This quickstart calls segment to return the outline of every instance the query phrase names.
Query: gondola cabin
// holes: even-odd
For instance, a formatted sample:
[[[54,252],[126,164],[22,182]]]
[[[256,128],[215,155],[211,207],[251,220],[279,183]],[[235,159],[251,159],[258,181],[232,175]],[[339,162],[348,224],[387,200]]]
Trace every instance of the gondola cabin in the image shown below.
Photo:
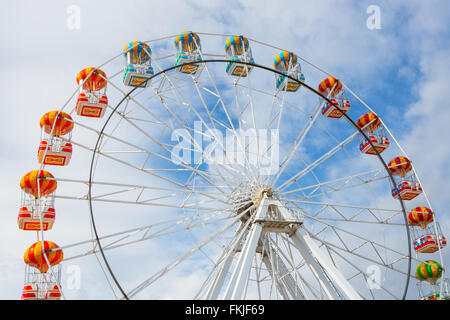
[[[176,57],[175,66],[177,66],[176,71],[177,72],[185,74],[199,76],[201,72],[204,67],[204,63],[202,63],[200,38],[197,34],[190,31],[185,31],[181,34],[176,36],[174,41],[174,45],[178,50],[177,59]]]
[[[106,95],[101,95],[103,96],[98,97],[94,95],[89,95],[84,93],[80,93],[77,100],[76,111],[77,115],[95,118],[99,118],[103,117],[107,107],[108,103],[108,99]]]
[[[242,36],[230,36],[226,41],[224,49],[225,49],[227,59],[232,60],[227,63],[226,70],[227,74],[231,76],[238,77],[245,77],[251,72],[254,67],[248,64],[254,64],[254,60],[252,56],[250,48],[248,39]]]
[[[102,70],[90,67],[80,71],[77,76],[77,82],[78,84],[82,83],[76,105],[76,111],[77,115],[82,116],[96,118],[100,118],[104,116],[108,103],[108,99],[106,95],[106,91],[107,79],[105,74]]]
[[[41,230],[41,215],[42,217],[42,230],[45,231],[52,229],[55,219],[55,210],[53,207],[49,207],[43,208],[41,213],[37,212],[32,206],[25,206],[20,208],[17,221],[19,229],[27,231],[37,231]]]
[[[381,121],[377,115],[372,113],[368,113],[363,115],[359,118],[357,122],[357,126],[367,135],[374,147],[370,144],[368,139],[361,135],[360,140],[360,151],[365,154],[376,155],[376,150],[380,154],[390,146],[389,140],[382,126],[381,125]]]
[[[372,146],[367,139],[363,138],[361,139],[360,144],[360,151],[363,153],[372,155],[376,155],[376,152],[381,153],[389,147],[390,143],[389,144],[389,139],[386,137],[379,137],[376,135],[369,135],[370,143],[371,141],[374,147],[374,148],[373,147]],[[375,148],[376,150],[375,152],[374,149]]]
[[[414,241],[413,246],[415,251],[419,253],[433,253],[446,246],[446,240],[444,236],[440,235],[438,240],[433,234],[427,234],[429,235],[424,235]]]
[[[276,74],[276,87],[278,91],[297,92],[301,85],[301,82],[305,82],[305,77],[301,71],[301,68],[297,57],[293,52],[282,51],[276,55],[273,61],[273,65],[276,70],[283,74]],[[290,79],[292,78],[296,80]]]
[[[43,140],[40,144],[38,151],[38,162],[46,165],[67,166],[71,160],[72,154],[72,144],[68,142],[65,142],[61,144],[54,143],[50,144],[47,141]]]
[[[57,187],[57,183],[52,174],[44,170],[33,170],[23,176],[20,182],[20,186],[22,190],[21,203],[17,219],[19,229],[27,231],[30,230],[34,231],[41,230],[41,216],[42,218],[42,230],[46,231],[51,229],[55,220],[54,193]]]
[[[331,98],[330,100],[332,103],[326,101],[323,107],[322,108],[322,113],[324,117],[338,119],[342,117],[343,117],[343,113],[347,113],[350,109],[350,104],[348,100],[346,100]],[[342,112],[336,108],[339,107],[342,111]]]
[[[125,67],[123,81],[124,85],[132,87],[139,87],[146,88],[150,85],[151,79],[154,73],[153,68],[151,64],[151,56],[152,52],[150,46],[140,41],[134,41],[129,43],[125,47],[124,51],[125,63]]]
[[[388,163],[388,168],[391,174],[400,177],[400,182],[392,188],[392,196],[397,199],[400,198],[403,200],[412,200],[423,192],[422,188],[420,184],[417,180],[414,172],[409,173],[412,169],[412,165],[408,158],[402,156],[394,158]]]
[[[71,132],[74,126],[73,121],[69,114],[62,111],[50,111],[42,116],[40,121],[41,131],[41,141],[38,150],[38,162],[42,164],[49,165],[65,166],[69,164],[72,154],[72,145],[70,142],[71,136]]]
[[[349,100],[346,97],[345,92],[342,88],[342,83],[334,77],[327,77],[319,83],[318,92],[325,98],[329,99],[332,103],[322,98],[319,100],[324,104],[322,108],[322,114],[324,117],[336,119],[342,118],[344,114],[348,112],[351,108]]]
[[[417,182],[405,181],[405,180],[400,182],[397,186],[392,189],[392,196],[397,200],[400,196],[402,200],[411,200],[415,198],[423,192],[421,185]]]

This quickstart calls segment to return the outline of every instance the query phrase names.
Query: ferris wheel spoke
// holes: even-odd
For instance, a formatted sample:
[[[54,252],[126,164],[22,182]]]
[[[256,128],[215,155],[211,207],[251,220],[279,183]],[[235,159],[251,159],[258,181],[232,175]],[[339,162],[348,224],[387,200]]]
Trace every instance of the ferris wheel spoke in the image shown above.
[[[348,223],[346,222],[359,223],[368,224],[386,226],[386,225],[399,226],[405,226],[405,224],[403,223],[391,223],[380,221],[382,222],[377,221],[363,220],[359,220],[343,218],[342,219],[336,218],[326,218],[320,217],[322,218],[316,218],[317,220],[338,223]],[[312,217],[308,215],[305,215],[306,220],[307,219]]]
[[[141,242],[186,232],[210,225],[214,225],[218,223],[225,222],[234,218],[225,212],[225,216],[221,217],[220,215],[224,215],[224,212],[217,213],[216,209],[208,211],[208,212],[186,216],[146,226],[119,232],[99,237],[99,241],[103,241],[111,239],[108,243],[102,245],[102,249],[106,251],[136,244]],[[71,249],[84,246],[90,244],[94,244],[93,248],[83,253],[70,256],[63,259],[66,261],[75,259],[98,253],[100,250],[97,246],[97,239],[91,239],[71,244],[69,244],[61,247],[56,250]],[[196,219],[197,221],[201,216],[205,216],[206,221],[194,223]],[[181,225],[185,223],[185,227]]]
[[[239,137],[230,115],[230,113],[223,98],[218,89],[216,81],[209,70],[208,66],[205,64],[205,69],[208,75],[210,82],[214,89],[215,93],[218,97],[222,109],[225,114],[232,131],[233,135],[237,142],[238,147],[242,157],[245,161],[246,167],[250,174],[253,179],[256,180],[257,174],[255,174],[254,170],[247,156],[246,150],[243,146],[241,137]]]
[[[386,175],[381,175],[385,171],[382,169],[377,169],[345,177],[319,183],[315,185],[299,188],[293,190],[289,190],[279,193],[283,196],[290,195],[297,198],[301,200],[305,200],[349,189],[358,187],[386,179],[390,176]],[[312,190],[307,196],[302,196],[295,193],[301,191]],[[321,190],[324,189],[324,191],[320,193],[316,193]]]
[[[320,197],[326,195],[349,189],[358,187],[382,180],[386,179],[389,177],[385,176],[384,177],[372,178],[348,185],[348,182],[336,188],[330,187],[331,191],[325,191],[321,193],[317,193],[311,194],[305,197],[298,197],[303,200]]]
[[[331,225],[323,221],[316,219],[315,220],[325,225],[330,229],[333,229],[334,231],[351,238],[362,242],[350,249],[348,243],[344,246],[340,246],[334,243],[332,243],[321,238],[316,234],[309,232],[310,236],[322,244],[329,246],[346,253],[357,258],[360,258],[368,262],[370,262],[388,269],[402,274],[408,276],[408,273],[394,267],[394,264],[409,259],[410,257],[392,248],[361,236],[349,231],[336,226]],[[388,252],[396,257],[390,261],[386,261],[369,257],[356,251],[367,245],[368,243],[372,248],[377,247],[382,250]],[[376,253],[374,257],[378,257]]]
[[[281,115],[283,110],[282,106],[286,104],[285,98],[286,94],[286,92],[285,91],[281,98],[278,95],[279,90],[277,88],[277,90],[273,95],[272,99],[270,115],[266,126],[267,129],[271,128],[271,127],[273,123],[277,118],[281,120]],[[274,113],[276,102],[279,102],[279,105],[278,112]],[[278,121],[278,125],[280,122],[282,121]],[[279,130],[279,125],[277,127]],[[273,118],[272,114],[274,114]]]
[[[205,178],[205,173],[195,169],[189,164],[183,163],[183,159],[179,158],[179,156],[175,155],[178,159],[176,160],[180,161],[180,165],[184,167],[186,167],[194,171],[208,183],[212,185],[214,185],[206,176]],[[142,129],[132,122],[125,117],[124,118],[125,120],[136,128],[143,134],[155,143],[158,144],[158,141],[148,134]],[[160,148],[161,147],[170,155],[171,151],[159,143]],[[171,159],[166,158],[167,161],[173,162],[173,160]],[[217,189],[221,192],[223,190]],[[172,155],[174,155],[173,152]],[[160,155],[159,155],[159,156],[163,157]]]
[[[165,146],[161,143],[156,141],[150,136],[145,133],[138,125],[134,124],[134,122],[130,120],[124,115],[119,114],[122,118],[126,120],[133,126],[155,143],[157,144],[164,149],[169,153],[171,151],[164,147]],[[177,122],[183,127],[184,127],[182,123],[175,115],[171,110],[169,106],[157,91],[155,94],[159,96],[161,101],[166,107],[166,108]],[[197,172],[196,173],[200,175],[202,175],[196,170],[192,170]],[[138,105],[145,109],[142,105],[138,103]],[[166,128],[170,127],[169,126],[166,122]],[[195,144],[196,144],[196,140],[192,140]],[[137,103],[134,99],[133,101]],[[193,169],[192,167],[189,168]],[[226,181],[225,178],[224,181]]]
[[[298,162],[299,161],[304,164],[305,168],[310,168],[304,174],[304,175],[308,174],[312,175],[316,181],[320,186],[320,182],[317,176],[314,172],[314,168],[311,167],[316,165],[313,163],[308,164],[303,157],[302,157],[297,153],[292,154]],[[295,179],[294,175],[293,175],[288,172],[284,173],[290,177],[287,178],[292,180],[290,184],[295,183],[298,187],[297,191],[301,191],[305,197],[306,195],[303,188],[299,186],[298,181],[301,179]],[[333,140],[339,144],[342,144],[342,142],[332,135],[328,130],[324,128],[316,121],[317,128],[318,127],[329,136],[331,140]],[[289,152],[289,148],[282,143],[278,143],[279,147],[281,147],[284,151]],[[295,106],[296,111],[298,111],[303,114],[307,115],[307,113],[301,109]],[[294,106],[286,101],[285,103],[287,107],[288,106],[292,107]],[[271,144],[266,151],[268,153],[274,144]],[[345,150],[345,146],[342,146],[342,149]],[[269,177],[265,179],[267,183],[267,180]],[[303,169],[304,172],[307,169]],[[325,160],[327,159],[322,159]]]
[[[208,130],[214,133],[218,130],[215,125],[215,123],[218,120],[214,121],[208,108],[206,104],[205,99],[199,86],[197,82],[195,80],[194,82],[196,90],[196,91],[212,126],[212,128],[209,127],[203,119],[201,119],[202,123],[205,125]],[[229,155],[227,153],[228,149],[224,146],[222,138],[221,140],[215,133],[214,137],[215,141],[219,143],[222,150],[221,150],[224,154],[224,155],[226,159]],[[222,97],[217,93],[218,94],[215,94],[218,98],[216,105],[220,103],[222,101]],[[221,123],[220,124],[227,130],[233,130],[234,132],[234,128],[227,127],[227,126]],[[251,179],[250,178],[244,170],[239,173],[243,174],[242,173],[246,175],[247,179]]]
[[[342,139],[339,138],[334,135],[328,128],[323,126],[320,122],[316,122],[315,125],[318,128],[330,138],[330,141],[334,141],[338,144],[342,144],[343,143]],[[295,112],[299,112],[301,114],[308,116],[308,113],[298,106],[298,105],[290,103],[289,101],[285,101],[286,107],[292,108]],[[347,144],[343,145],[342,146],[342,150],[345,152],[349,159],[353,158],[352,157],[352,156],[346,149]],[[309,164],[307,166],[311,165],[313,164]]]
[[[123,235],[127,238],[131,235],[135,235],[139,233],[144,233],[142,241],[144,240],[150,230],[160,226],[165,226],[165,227],[154,232],[149,238],[166,235],[164,232],[183,223],[189,223],[189,220],[204,219],[195,226],[191,223],[184,229],[179,229],[175,232],[184,231],[190,228],[197,227],[201,225],[205,226],[205,221],[212,225],[218,221],[233,218],[229,215],[229,211],[222,208],[214,208],[216,209],[206,210],[201,212],[197,212],[179,217],[160,222],[146,226],[131,229],[100,237],[99,240],[103,240]],[[87,243],[97,243],[96,239],[90,239],[62,247],[55,250],[60,250],[86,244]],[[211,219],[219,217],[221,215],[225,215],[225,217],[211,222]],[[250,207],[245,210],[244,214],[252,208]]]
[[[187,186],[182,183],[174,180],[165,176],[155,173],[155,170],[149,170],[145,168],[137,166],[122,159],[116,158],[118,157],[114,157],[109,153],[105,153],[101,151],[96,151],[96,153],[107,158],[126,166],[130,167],[141,172],[143,172],[149,175],[174,185],[181,188],[185,188]],[[207,183],[217,189],[217,184],[208,179],[207,176],[211,177],[211,173],[204,171],[200,172],[200,171],[193,168],[188,165],[182,165],[184,168],[190,171],[194,171],[200,175]],[[77,146],[81,147],[89,151],[94,152],[93,148],[91,148],[82,144],[72,140],[72,143]],[[151,151],[145,150],[146,154],[150,154]],[[159,155],[152,152],[151,155]],[[218,190],[223,193],[222,189]]]
[[[297,189],[296,190],[302,193],[304,197],[308,197],[304,190],[302,186],[301,187],[298,180],[293,182],[297,187]],[[305,160],[297,154],[294,154],[294,156],[299,162],[303,163],[303,165],[307,166],[307,164]],[[317,185],[321,183],[317,176],[312,169],[310,172],[311,175],[317,183]],[[278,146],[284,150],[288,150],[288,148],[284,146],[284,144],[279,143]],[[265,184],[267,185],[269,184],[268,179],[270,179],[269,175],[265,180]],[[290,177],[294,175],[286,171],[286,173],[285,174]],[[270,148],[275,144],[273,142],[266,151],[269,152]],[[284,194],[277,191],[277,195],[282,195]]]
[[[284,108],[285,110],[286,96],[287,92],[284,90],[281,100],[278,95],[280,91],[279,87],[273,95],[270,113],[266,127],[266,131],[273,133],[271,128],[274,121],[278,119],[277,123],[274,129],[275,130],[275,134],[279,136],[279,134],[283,112]],[[278,148],[280,146],[285,146],[279,142],[279,138],[274,141],[273,136],[271,136],[271,144],[267,146],[267,148],[257,157],[263,159],[265,158],[270,159],[271,166],[275,164],[276,160],[272,162],[273,158],[269,157],[269,152],[273,152],[272,147]],[[272,175],[266,175],[264,182],[265,185],[271,185],[270,179]],[[275,102],[278,102],[278,110],[272,118],[271,116],[274,112]],[[274,152],[279,153],[279,149]],[[258,145],[258,152],[260,149]]]
[[[303,204],[320,206],[324,208],[329,207],[333,207],[333,209],[341,207],[345,208],[354,209],[358,209],[376,211],[380,211],[391,212],[395,214],[401,213],[402,211],[400,209],[388,208],[373,207],[369,207],[358,205],[347,204],[341,203],[319,202],[313,201],[300,200],[292,199],[287,199],[281,198],[282,203],[283,202],[290,203],[290,202]]]
[[[239,215],[233,219],[233,221],[224,226],[212,235],[198,244],[192,247],[184,254],[175,260],[174,260],[159,271],[128,292],[127,296],[131,298],[146,288],[165,274],[171,270],[196,252],[201,248],[205,246],[217,237],[227,231],[231,227],[239,221],[239,219],[245,214],[244,212]]]
[[[251,172],[252,178],[246,177],[251,182],[251,178],[256,181],[261,172],[260,168],[259,149],[259,139],[257,139],[257,131],[254,113],[253,104],[251,97],[244,107],[241,113],[241,108],[239,100],[239,96],[237,90],[236,81],[234,84],[234,89],[236,110],[238,121],[239,133],[242,134],[245,130],[243,125],[242,127],[242,123],[247,123],[242,117],[246,111],[249,106],[252,119],[253,127],[247,128],[253,131],[254,135],[250,136],[246,144],[245,137],[240,137],[241,139],[238,138],[238,143],[244,156],[246,162],[245,167]],[[256,158],[256,164],[254,163],[251,164],[247,156],[247,149],[250,157],[252,154],[250,149],[255,142],[256,139],[256,154],[253,155],[253,158]],[[242,141],[245,145],[242,149]],[[256,173],[254,168],[256,165]]]
[[[368,283],[370,275],[366,274],[358,265],[350,261],[337,250],[335,248],[325,245],[327,249],[328,250],[332,252],[346,262],[355,269],[359,271],[358,272],[357,274],[352,277],[354,277],[360,274],[363,276],[365,282]],[[377,288],[379,288],[395,299],[401,299],[401,298],[397,296],[380,283],[377,279],[370,278],[370,280],[374,284],[375,284]],[[367,286],[370,293],[373,299],[375,299],[374,289],[371,288],[371,286]],[[350,276],[349,281],[351,277]]]
[[[260,144],[263,142],[257,138],[258,126],[256,122],[255,111],[253,92],[251,82],[251,76],[246,76],[247,84],[247,94],[249,101],[251,117],[253,124],[253,129],[255,132],[255,136],[250,138],[249,144],[254,144],[253,139],[256,140],[256,168],[257,176],[262,175],[261,168],[260,149]],[[238,105],[239,101],[237,94],[236,82],[234,85],[235,91],[235,100]],[[248,74],[248,66],[244,66],[246,67]],[[237,111],[239,115],[239,107]]]
[[[349,222],[364,223],[386,225],[405,226],[401,210],[389,208],[368,207],[353,205],[320,202],[289,200],[279,199],[288,206],[292,204],[299,210],[304,212],[304,218],[311,218],[320,219],[325,221],[344,222]],[[297,205],[302,204],[317,206],[319,208],[313,213],[308,213],[306,209]],[[338,218],[330,216],[318,216],[329,209],[331,209],[333,214],[338,214]],[[351,216],[346,214],[341,209],[345,209],[351,212]],[[402,219],[402,222],[393,222],[394,218]],[[360,216],[366,217],[366,220],[361,220]],[[377,214],[377,212],[383,213],[385,215]],[[354,210],[358,210],[355,213]]]
[[[91,199],[94,201],[101,203],[121,204],[136,205],[147,206],[160,207],[164,207],[178,209],[187,209],[206,210],[210,210],[217,209],[214,207],[195,207],[191,205],[174,205],[170,203],[153,203],[138,201],[115,200],[111,199]],[[85,200],[83,201],[89,200],[85,197],[79,197],[64,195],[59,195],[54,197],[57,199],[74,200]]]
[[[324,102],[323,102],[318,105],[314,111],[310,116],[307,122],[297,137],[293,145],[288,153],[279,166],[279,169],[277,174],[272,181],[271,184],[272,188],[276,184],[282,173],[283,173],[291,159],[292,159],[293,155],[301,144],[302,144],[303,140],[315,122]]]
[[[211,159],[211,157],[203,151],[201,147],[194,137],[190,136],[190,131],[185,127],[184,123],[179,120],[171,109],[169,105],[162,98],[161,101],[165,107],[178,123],[181,128],[185,129],[191,140],[195,145],[198,150],[195,150],[202,153],[202,156],[205,156],[210,162],[210,164],[216,164],[225,169],[229,173],[233,174],[233,168],[224,165],[218,161],[213,161],[216,159]],[[206,127],[210,133],[214,135],[215,142],[221,144],[222,150],[225,150],[222,140],[216,136],[215,130],[211,130],[208,126],[206,122],[203,118],[197,111],[184,97],[174,85],[170,79],[166,74],[165,76],[172,87],[175,89],[177,96],[181,97],[181,100],[179,102],[189,107],[189,110],[192,110],[197,117]],[[194,82],[195,86],[204,106],[208,112],[207,108],[202,95],[198,87],[198,84]],[[196,131],[196,133],[202,135],[200,136],[205,136],[203,132]],[[221,171],[217,170],[219,176]],[[226,179],[222,180],[226,182]]]
[[[314,111],[309,117],[308,121],[299,134],[296,139],[291,149],[287,154],[286,158],[280,163],[278,173],[272,181],[271,185],[273,188],[280,177],[295,153],[299,146],[302,144],[303,140],[310,130],[313,124],[316,123],[316,120],[325,101],[326,100],[320,99],[318,105]],[[329,92],[328,97],[334,89],[337,84],[337,81],[331,89],[330,94]]]
[[[129,153],[147,153],[148,156],[154,156],[169,162],[173,162],[172,160],[156,152],[153,152],[144,148],[140,147],[122,139],[120,139],[112,135],[103,132],[103,135],[122,144],[129,146],[137,150],[128,150]],[[109,158],[118,161],[124,164],[126,164],[139,170],[145,170],[143,167],[139,168],[132,164],[128,163],[123,160],[109,156],[109,154],[114,153],[120,153],[120,151],[113,152],[111,151],[100,151],[100,150],[96,152]],[[93,148],[84,145],[73,140],[71,142],[76,145],[81,147],[89,151],[94,152]],[[193,169],[190,165],[180,164],[186,169],[192,171],[199,171]],[[89,129],[97,133],[99,133],[98,131],[92,128],[86,126],[82,126]],[[203,171],[202,173],[206,175],[209,173]],[[168,179],[166,178],[161,178],[162,179]],[[154,176],[161,177],[156,175]],[[145,167],[145,162],[144,165]]]
[[[324,154],[304,169],[289,179],[278,187],[279,192],[281,192],[289,187],[292,183],[297,181],[328,159],[334,155],[338,152],[345,146],[353,140],[358,134],[358,132],[355,132],[343,141],[326,153]]]
[[[77,183],[88,186],[89,184],[96,185],[106,186],[110,187],[127,188],[139,190],[153,190],[161,192],[162,191],[173,193],[181,194],[187,194],[196,193],[203,196],[217,201],[225,204],[229,204],[228,200],[224,202],[224,195],[220,193],[214,191],[208,190],[201,190],[203,189],[214,188],[210,186],[197,186],[197,189],[193,189],[188,187],[178,188],[174,188],[151,185],[138,185],[121,183],[105,181],[94,181],[80,180],[64,178],[48,178],[48,180],[53,180],[63,182]]]

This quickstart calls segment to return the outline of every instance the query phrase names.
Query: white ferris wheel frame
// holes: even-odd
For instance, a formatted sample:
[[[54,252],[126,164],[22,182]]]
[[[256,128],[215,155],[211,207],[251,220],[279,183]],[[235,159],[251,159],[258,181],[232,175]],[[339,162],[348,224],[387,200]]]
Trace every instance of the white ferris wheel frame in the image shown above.
[[[317,277],[328,298],[333,299],[340,298],[343,292],[346,298],[355,299],[360,299],[361,297],[352,287],[338,269],[333,266],[333,262],[323,254],[321,250],[311,238],[311,235],[304,230],[300,223],[297,228],[292,228],[290,236],[295,246],[300,252],[308,265]],[[225,293],[225,299],[243,299],[253,257],[261,235],[264,225],[264,218],[269,203],[277,208],[284,219],[288,219],[289,214],[286,209],[280,202],[273,198],[269,199],[264,194],[264,198],[258,206],[252,225],[250,234],[245,243],[243,250],[244,254],[240,254],[237,264],[232,274],[232,277]],[[60,249],[68,248],[79,245],[89,243],[94,245],[93,249],[83,255],[66,258],[65,260],[72,259],[90,254],[95,254],[99,252],[103,254],[103,250],[110,249],[118,246],[118,239],[103,247],[99,241],[110,238],[120,236],[124,239],[129,237],[131,234],[144,233],[144,241],[149,233],[149,227],[141,227],[132,230],[128,230],[118,233],[92,239],[61,247]],[[274,280],[279,294],[282,298],[286,298],[290,295],[295,298],[305,298],[302,289],[298,288],[290,275],[280,279]],[[226,266],[230,267],[232,255],[229,254],[227,259],[223,260],[224,267],[218,272],[218,276],[211,282],[205,298],[217,299],[221,286],[217,284],[224,282]],[[91,181],[92,175],[92,170],[89,181],[59,178],[54,179],[60,181],[73,182],[87,184],[89,188],[88,198],[83,200],[88,200],[92,207],[92,201],[101,201],[101,196],[96,199],[90,195],[92,185],[105,183],[97,181]],[[314,163],[310,164],[310,171],[336,152],[339,149],[351,141],[358,132],[344,141],[337,145],[335,149],[331,150],[320,159]],[[277,261],[277,265],[285,271],[289,268],[281,261],[279,257],[268,254],[265,258],[264,264],[270,269],[274,265],[274,261]],[[104,132],[90,127],[78,121],[73,121],[74,124],[97,133],[99,136],[97,143],[104,137],[114,139],[118,139]],[[121,91],[124,97],[115,109],[107,105],[113,111],[108,119],[105,123],[103,128],[105,128],[110,118],[114,114],[121,103],[127,99],[136,88],[127,93],[111,83],[117,90]],[[93,152],[93,160],[96,154],[102,154],[103,156],[110,157],[108,154],[100,152],[97,147],[91,148],[75,143],[73,144]],[[365,102],[352,91],[341,81],[344,88],[365,106],[369,111],[374,112]],[[152,186],[140,186],[124,184],[120,187],[129,188],[156,189]],[[403,150],[386,125],[381,123],[406,157],[407,153]],[[83,84],[84,83],[80,83],[77,89],[63,106],[60,110],[60,113],[67,106]],[[355,179],[368,174],[378,174],[380,170],[364,173],[350,177],[350,180]],[[298,56],[300,60],[305,62],[327,75],[331,75],[304,59]],[[250,41],[274,48],[278,50],[284,50],[250,38]],[[156,77],[160,75],[164,75],[173,68],[163,69],[152,77]],[[44,240],[44,234],[42,226],[42,215],[41,217],[41,231],[38,232],[38,239]],[[99,68],[122,55],[123,52],[97,67]],[[406,222],[406,211],[401,197],[399,197],[403,212]],[[225,62],[220,59],[210,60],[205,59],[205,64],[212,62]],[[146,42],[146,43],[175,37],[174,35]],[[427,203],[431,209],[431,205],[424,189],[423,193]],[[226,37],[232,35],[225,35],[202,33],[197,34],[201,34]],[[137,294],[139,287],[134,290],[129,292],[130,296]],[[375,147],[374,149],[387,169],[387,167]],[[340,110],[338,106],[334,106],[342,112],[347,119],[352,122],[350,118]],[[58,198],[74,199],[78,197],[71,197],[63,196]],[[410,251],[409,258],[410,264],[412,259],[421,261],[413,258]],[[254,65],[258,68],[270,69],[259,65]],[[47,256],[44,254],[47,264],[50,266]],[[413,166],[413,170],[418,180],[419,178]],[[359,133],[365,136],[365,133],[359,129]],[[327,204],[336,207],[340,206],[337,204]],[[442,252],[439,250],[440,257],[442,263]],[[40,170],[44,169],[46,165],[42,164]],[[316,108],[316,117],[318,112],[321,108]],[[271,69],[271,71],[277,74],[277,70]],[[319,187],[323,185],[319,184],[311,187]],[[336,286],[340,288],[340,293],[336,290]],[[309,123],[310,127],[314,122],[314,120]],[[403,298],[405,298],[407,289],[406,288]],[[373,180],[380,179],[374,176]],[[291,80],[298,81],[297,79],[291,78]],[[138,101],[134,100],[135,103],[139,105]],[[302,172],[300,172],[297,177],[301,176]],[[38,183],[38,193],[40,196],[39,187]],[[224,56],[216,55],[220,58]],[[374,147],[369,139],[369,143]],[[327,98],[328,102],[333,103]],[[95,224],[94,219],[91,223]],[[407,231],[408,227],[405,222]],[[408,270],[408,278],[410,273]]]

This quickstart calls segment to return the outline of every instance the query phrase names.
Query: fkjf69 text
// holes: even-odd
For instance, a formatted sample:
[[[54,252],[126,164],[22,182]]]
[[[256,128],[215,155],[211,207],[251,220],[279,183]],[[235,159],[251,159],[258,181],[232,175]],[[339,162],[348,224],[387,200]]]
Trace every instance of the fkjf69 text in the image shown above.
[[[264,305],[259,305],[243,304],[237,305],[239,304],[231,304],[229,307],[229,314],[232,315],[236,315],[245,316],[250,314],[255,315],[262,315],[264,312]]]

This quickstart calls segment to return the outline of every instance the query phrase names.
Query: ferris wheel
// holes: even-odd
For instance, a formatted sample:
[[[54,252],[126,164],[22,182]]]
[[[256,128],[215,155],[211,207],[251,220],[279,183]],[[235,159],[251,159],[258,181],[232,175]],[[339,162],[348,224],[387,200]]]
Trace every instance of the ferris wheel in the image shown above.
[[[61,263],[96,257],[109,285],[103,298],[144,299],[344,299],[405,299],[413,281],[418,282],[418,294],[420,299],[447,299],[449,295],[441,254],[446,242],[413,164],[378,114],[340,79],[293,52],[242,36],[185,32],[149,41],[132,41],[103,64],[81,70],[76,77],[77,88],[61,109],[45,113],[40,122],[42,131],[38,153],[39,169],[25,174],[21,181],[22,197],[17,226],[25,232],[36,231],[38,240],[25,251],[25,280],[22,299],[59,299],[65,295],[61,282]],[[81,203],[91,222],[82,230],[63,230],[80,236],[77,241],[58,240],[58,245],[46,237],[46,231],[58,227],[57,220],[65,218],[56,211],[69,211]],[[69,173],[67,167],[78,166]]]

